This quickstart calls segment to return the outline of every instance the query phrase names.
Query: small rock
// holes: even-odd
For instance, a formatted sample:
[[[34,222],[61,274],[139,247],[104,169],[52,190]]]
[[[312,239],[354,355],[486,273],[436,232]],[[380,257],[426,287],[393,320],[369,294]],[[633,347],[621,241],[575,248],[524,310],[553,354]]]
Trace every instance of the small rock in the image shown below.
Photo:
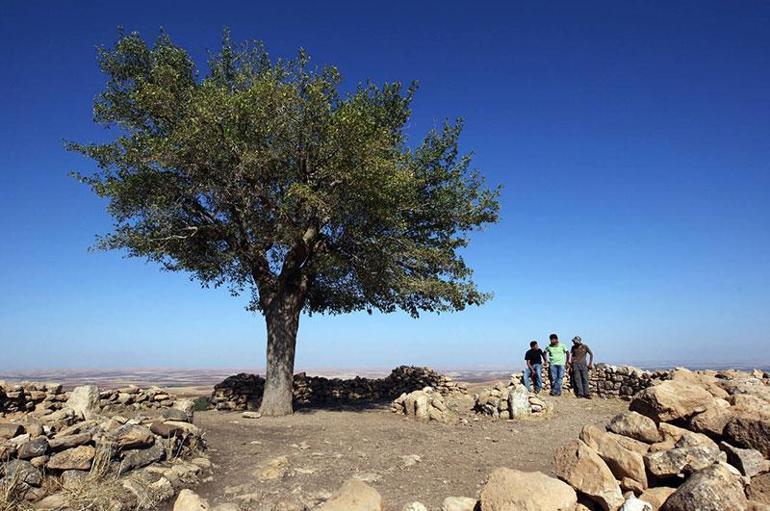
[[[325,502],[318,509],[318,511],[382,511],[382,500],[380,494],[375,490],[363,482],[353,479],[348,481],[339,489]]]
[[[183,489],[179,494],[173,506],[173,511],[208,511],[209,507],[208,502],[192,491],[188,489]]]
[[[261,413],[252,411],[246,411],[242,413],[242,417],[244,418],[251,419],[260,419],[261,417]]]
[[[446,497],[442,503],[441,511],[474,511],[478,503],[477,499],[466,497]]]

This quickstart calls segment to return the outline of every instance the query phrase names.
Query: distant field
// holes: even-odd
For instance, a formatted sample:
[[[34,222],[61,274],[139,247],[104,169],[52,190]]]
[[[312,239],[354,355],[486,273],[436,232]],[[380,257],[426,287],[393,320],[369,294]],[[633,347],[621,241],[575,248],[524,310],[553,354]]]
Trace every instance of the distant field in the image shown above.
[[[160,368],[127,368],[123,369],[75,369],[6,371],[0,372],[0,380],[15,382],[24,381],[40,381],[59,382],[68,387],[85,384],[94,384],[106,388],[134,384],[143,386],[154,385],[162,387],[180,387],[209,386],[220,382],[228,376],[242,372],[264,374],[264,369],[242,368],[194,369]],[[357,376],[372,378],[380,378],[388,375],[392,369],[323,369],[321,370],[306,370],[309,375],[348,379]],[[447,374],[460,381],[475,382],[509,378],[512,372],[504,370],[442,370]]]
[[[162,387],[190,387],[211,386],[222,381],[228,376],[242,372],[264,374],[264,368],[224,368],[210,369],[148,368],[120,368],[116,369],[72,369],[0,371],[0,380],[13,382],[30,381],[59,382],[68,387],[85,384],[95,384],[104,388],[110,388],[134,384],[142,386],[156,385]],[[508,379],[512,372],[521,370],[521,368],[501,369],[450,369],[435,367],[438,371],[448,375],[459,381],[474,383]],[[315,370],[306,370],[307,374],[332,378],[348,379],[357,376],[372,378],[381,378],[387,376],[393,368],[373,369],[369,368],[359,369],[352,368],[338,369],[328,368]],[[735,369],[750,370],[755,367],[741,366],[731,366]],[[711,366],[710,369],[727,369],[727,365],[718,367]],[[694,365],[690,369],[703,369],[708,367]],[[683,364],[672,364],[668,368]],[[765,371],[770,370],[764,366]],[[659,365],[655,368],[666,366]]]

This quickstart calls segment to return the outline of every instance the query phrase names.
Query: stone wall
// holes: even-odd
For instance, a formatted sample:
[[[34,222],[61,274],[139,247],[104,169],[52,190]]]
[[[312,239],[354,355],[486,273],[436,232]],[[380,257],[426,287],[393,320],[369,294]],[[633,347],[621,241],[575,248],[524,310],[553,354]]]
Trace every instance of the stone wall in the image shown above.
[[[64,402],[68,399],[68,395],[64,392],[61,384],[55,383],[42,383],[26,382],[18,384],[11,384],[4,382],[0,382],[0,413],[6,412],[9,413],[33,411],[38,407],[55,410],[61,408]]]
[[[464,384],[456,382],[449,377],[426,367],[401,366],[394,369],[386,378],[374,379],[358,377],[351,379],[328,378],[315,376],[307,376],[304,372],[294,376],[294,407],[302,407],[335,404],[349,404],[392,400],[399,395],[428,387],[444,395],[454,392],[467,393],[467,388]],[[261,402],[265,381],[263,377],[252,374],[241,373],[230,377],[215,386],[211,399],[212,406],[219,410],[257,410]]]
[[[669,378],[671,371],[649,371],[626,365],[613,365],[601,363],[595,365],[589,374],[590,379],[589,386],[591,393],[599,397],[612,398],[618,398],[630,400],[633,395],[653,384],[654,380],[664,380]],[[548,375],[548,367],[544,366],[542,374],[545,391],[550,391],[550,381]],[[571,380],[568,373],[564,378],[563,389],[567,393],[572,391]],[[523,383],[523,372],[512,375],[512,383]]]
[[[14,384],[0,381],[0,416],[17,413],[32,412],[41,415],[64,408],[71,394],[63,390],[63,385],[59,383],[25,382]],[[135,385],[130,385],[124,388],[100,390],[98,396],[98,403],[104,412],[117,412],[125,410],[143,410],[167,408],[174,405],[176,398],[173,394],[158,387],[141,388]]]

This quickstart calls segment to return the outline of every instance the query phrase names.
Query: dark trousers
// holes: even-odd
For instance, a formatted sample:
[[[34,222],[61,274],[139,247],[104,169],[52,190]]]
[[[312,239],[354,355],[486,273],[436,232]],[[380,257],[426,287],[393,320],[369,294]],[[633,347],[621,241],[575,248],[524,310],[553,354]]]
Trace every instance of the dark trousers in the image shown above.
[[[578,397],[586,397],[590,395],[589,384],[589,370],[586,364],[573,364],[572,373],[574,380],[574,386],[575,392]]]

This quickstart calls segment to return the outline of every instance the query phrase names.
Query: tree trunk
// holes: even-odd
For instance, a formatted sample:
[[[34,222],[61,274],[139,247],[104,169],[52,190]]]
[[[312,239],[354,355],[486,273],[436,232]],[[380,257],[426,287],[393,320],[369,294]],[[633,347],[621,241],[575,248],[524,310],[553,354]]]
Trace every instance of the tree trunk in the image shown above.
[[[288,415],[293,412],[293,378],[296,344],[296,338],[299,322],[300,309],[294,296],[281,299],[277,298],[265,313],[267,333],[266,378],[265,387],[259,412],[264,416],[279,416]]]

